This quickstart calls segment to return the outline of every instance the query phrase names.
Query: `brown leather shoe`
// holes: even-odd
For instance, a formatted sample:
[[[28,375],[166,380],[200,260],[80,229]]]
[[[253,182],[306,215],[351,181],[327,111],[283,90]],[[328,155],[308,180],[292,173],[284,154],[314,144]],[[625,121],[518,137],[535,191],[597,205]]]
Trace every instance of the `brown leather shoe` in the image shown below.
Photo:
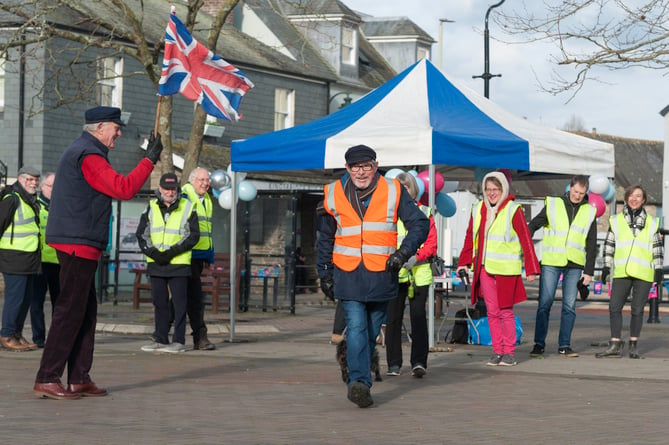
[[[205,336],[194,342],[194,350],[215,350],[216,346],[208,340],[207,336]]]
[[[15,337],[19,343],[23,346],[25,346],[27,350],[34,350],[38,349],[38,348],[37,344],[30,342],[24,337],[20,334],[16,333],[18,334],[15,334]]]
[[[93,382],[81,384],[68,384],[68,390],[74,393],[76,393],[84,397],[99,397],[106,396],[108,393],[106,389],[100,388]]]
[[[79,393],[72,392],[66,389],[59,383],[35,383],[33,391],[35,395],[41,398],[47,398],[61,400],[71,400],[78,399],[81,397]]]
[[[31,350],[26,345],[22,345],[18,339],[14,336],[7,337],[0,337],[0,342],[3,348],[10,351],[18,352],[22,352]]]

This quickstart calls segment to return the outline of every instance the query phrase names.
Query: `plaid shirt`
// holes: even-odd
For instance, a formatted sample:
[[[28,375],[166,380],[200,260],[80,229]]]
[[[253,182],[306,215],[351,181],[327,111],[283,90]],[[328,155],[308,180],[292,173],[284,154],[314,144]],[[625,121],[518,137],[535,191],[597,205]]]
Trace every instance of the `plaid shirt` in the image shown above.
[[[624,205],[622,212],[628,225],[635,236],[644,228],[647,214],[643,207],[637,216],[633,217],[632,213],[628,206]],[[663,240],[659,231],[653,234],[652,250],[653,252],[653,262],[655,270],[663,269]],[[615,248],[615,237],[610,227],[604,244],[603,257],[604,267],[612,268],[613,259]]]

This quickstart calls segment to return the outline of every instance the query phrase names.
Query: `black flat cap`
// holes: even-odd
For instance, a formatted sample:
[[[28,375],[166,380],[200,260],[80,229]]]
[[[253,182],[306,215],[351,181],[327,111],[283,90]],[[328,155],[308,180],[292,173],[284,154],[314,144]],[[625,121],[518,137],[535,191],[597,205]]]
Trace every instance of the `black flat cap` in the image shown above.
[[[18,176],[24,174],[35,177],[40,177],[40,172],[37,168],[27,165],[22,166],[18,171]]]
[[[376,161],[376,152],[368,146],[364,145],[358,145],[349,148],[345,154],[346,165],[351,165],[366,161]]]
[[[90,109],[85,112],[85,123],[88,124],[104,122],[112,122],[122,126],[126,126],[121,119],[121,110],[115,107],[99,106]]]
[[[161,176],[160,181],[160,185],[162,188],[169,189],[175,189],[179,187],[179,182],[177,177],[176,174],[172,173],[166,173]]]

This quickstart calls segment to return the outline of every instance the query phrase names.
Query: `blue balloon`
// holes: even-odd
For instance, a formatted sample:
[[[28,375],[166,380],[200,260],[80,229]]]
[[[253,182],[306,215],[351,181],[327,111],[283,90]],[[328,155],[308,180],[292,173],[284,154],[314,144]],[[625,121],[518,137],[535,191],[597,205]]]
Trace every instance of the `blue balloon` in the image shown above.
[[[220,189],[212,188],[212,193],[215,199],[218,200],[222,192],[222,190]]]
[[[240,200],[247,201],[252,201],[257,195],[257,190],[253,183],[249,181],[244,180],[239,183],[238,188],[238,195]]]
[[[567,183],[567,184],[565,188],[565,193],[569,193],[570,187],[570,183]]]
[[[615,188],[613,184],[609,182],[607,190],[602,195],[602,196],[606,202],[610,202],[615,196]]]
[[[417,180],[415,181],[418,188],[418,192],[416,197],[416,201],[418,201],[425,192],[425,185],[423,181],[418,178],[414,177]]]
[[[398,168],[392,168],[385,173],[384,177],[391,179],[395,178],[401,173],[404,171]]]
[[[436,196],[436,204],[437,210],[439,214],[445,217],[451,217],[455,215],[456,211],[456,203],[454,199],[448,195],[440,192]]]
[[[476,167],[474,170],[474,175],[475,179],[479,182],[482,182],[485,176],[489,173],[495,170],[496,169],[481,167]]]

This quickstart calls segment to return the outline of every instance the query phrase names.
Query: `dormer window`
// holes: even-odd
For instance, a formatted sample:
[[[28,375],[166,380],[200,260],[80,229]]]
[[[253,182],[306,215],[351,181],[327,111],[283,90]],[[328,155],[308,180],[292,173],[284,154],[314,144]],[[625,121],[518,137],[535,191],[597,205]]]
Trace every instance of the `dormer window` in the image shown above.
[[[341,55],[342,59],[342,63],[346,64],[355,65],[357,56],[357,44],[356,31],[351,28],[342,28],[342,51]]]

